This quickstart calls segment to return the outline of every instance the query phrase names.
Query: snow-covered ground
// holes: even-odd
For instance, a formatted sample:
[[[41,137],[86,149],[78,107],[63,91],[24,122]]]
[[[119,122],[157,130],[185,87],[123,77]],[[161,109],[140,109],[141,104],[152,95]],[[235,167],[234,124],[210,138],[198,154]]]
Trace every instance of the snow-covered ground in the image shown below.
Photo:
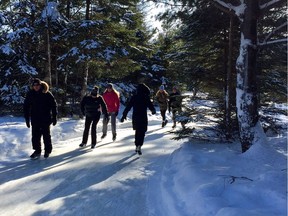
[[[84,120],[70,119],[60,119],[55,127],[51,127],[54,150],[48,159],[41,158],[35,161],[30,161],[29,156],[32,152],[31,141],[31,131],[25,125],[24,118],[8,117],[0,117],[0,215],[7,216],[73,215],[126,216],[262,216],[286,216],[287,212],[287,138],[286,134],[269,138],[269,146],[258,144],[252,147],[248,152],[241,154],[240,144],[193,142],[187,140],[175,141],[169,133],[172,125],[171,120],[165,128],[161,128],[161,121],[159,112],[153,116],[149,114],[149,124],[143,148],[143,155],[139,156],[134,153],[134,132],[131,128],[131,118],[123,123],[118,122],[118,133],[117,140],[112,142],[111,131],[92,151],[89,146],[81,150],[78,146],[81,142]],[[99,122],[97,131],[100,138],[102,122]]]

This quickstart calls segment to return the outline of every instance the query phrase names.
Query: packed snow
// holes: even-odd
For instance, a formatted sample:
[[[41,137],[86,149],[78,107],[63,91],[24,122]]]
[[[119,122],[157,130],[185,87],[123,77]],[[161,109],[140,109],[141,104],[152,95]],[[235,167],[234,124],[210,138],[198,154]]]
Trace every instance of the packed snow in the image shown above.
[[[102,122],[100,121],[97,128],[98,142],[95,149],[91,149],[89,145],[84,148],[79,148],[84,127],[84,119],[71,118],[59,119],[57,125],[51,128],[53,147],[53,151],[48,159],[30,160],[29,156],[32,152],[31,141],[31,129],[26,128],[24,118],[7,116],[0,118],[0,215],[11,216],[18,215],[27,216],[58,215],[141,216],[279,216],[287,216],[287,134],[268,137],[269,144],[265,145],[258,143],[245,153],[241,154],[241,147],[239,143],[217,143],[186,140],[172,140],[171,128],[172,124],[170,115],[168,115],[169,123],[162,129],[159,109],[156,115],[149,114],[149,124],[142,150],[144,155],[139,156],[135,154],[134,135],[131,125],[131,116],[123,123],[117,122],[117,140],[113,143],[111,131],[106,138],[100,141]]]

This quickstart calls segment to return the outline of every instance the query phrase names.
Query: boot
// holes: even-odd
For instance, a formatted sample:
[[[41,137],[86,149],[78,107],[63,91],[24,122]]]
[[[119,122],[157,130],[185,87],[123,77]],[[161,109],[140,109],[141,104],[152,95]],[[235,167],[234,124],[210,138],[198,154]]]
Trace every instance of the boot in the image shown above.
[[[85,147],[87,145],[83,143],[82,143],[78,146],[81,147]]]
[[[165,127],[168,122],[168,120],[165,120],[165,121],[164,125]]]
[[[117,134],[113,134],[112,140],[115,141],[116,139]]]
[[[48,158],[50,154],[51,153],[45,152],[44,154],[44,158]]]
[[[35,160],[39,158],[41,154],[41,152],[37,151],[35,151],[31,154],[30,158],[33,160]]]
[[[138,146],[138,155],[142,155],[141,146]]]

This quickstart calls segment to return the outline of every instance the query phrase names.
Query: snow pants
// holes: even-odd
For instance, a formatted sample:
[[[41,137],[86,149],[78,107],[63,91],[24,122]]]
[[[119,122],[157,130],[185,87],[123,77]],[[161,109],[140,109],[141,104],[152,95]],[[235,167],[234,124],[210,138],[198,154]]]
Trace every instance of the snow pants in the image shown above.
[[[52,151],[52,145],[50,131],[50,124],[32,123],[32,146],[34,150],[40,153],[41,153],[41,138],[43,135],[43,139],[45,151],[46,152],[50,154]]]
[[[144,138],[145,136],[146,130],[136,129],[135,132],[135,145],[138,146],[142,146],[144,142]]]

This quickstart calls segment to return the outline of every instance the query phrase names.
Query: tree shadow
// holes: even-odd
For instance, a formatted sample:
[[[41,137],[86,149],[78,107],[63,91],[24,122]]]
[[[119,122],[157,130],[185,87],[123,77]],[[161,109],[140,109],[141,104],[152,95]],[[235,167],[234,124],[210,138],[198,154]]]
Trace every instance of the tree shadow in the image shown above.
[[[1,163],[0,174],[1,178],[0,179],[0,184],[6,183],[10,181],[19,179],[38,173],[54,168],[58,166],[61,166],[70,162],[77,157],[92,151],[91,149],[77,149],[70,151],[63,154],[54,156],[51,154],[52,155],[48,159],[44,159],[42,155],[39,159],[35,160],[28,159],[24,159],[20,161],[12,162],[3,162]]]
[[[47,195],[36,202],[38,204],[42,204],[61,197],[65,197],[73,194],[77,194],[78,192],[83,190],[91,186],[99,183],[104,181],[118,172],[125,167],[128,166],[135,161],[139,159],[139,157],[136,157],[131,160],[126,161],[136,155],[135,153],[130,155],[119,160],[112,164],[106,165],[105,167],[101,167],[97,166],[87,169],[76,170],[69,173],[69,177],[64,179],[59,185],[52,190]],[[58,179],[53,179],[56,180]]]

